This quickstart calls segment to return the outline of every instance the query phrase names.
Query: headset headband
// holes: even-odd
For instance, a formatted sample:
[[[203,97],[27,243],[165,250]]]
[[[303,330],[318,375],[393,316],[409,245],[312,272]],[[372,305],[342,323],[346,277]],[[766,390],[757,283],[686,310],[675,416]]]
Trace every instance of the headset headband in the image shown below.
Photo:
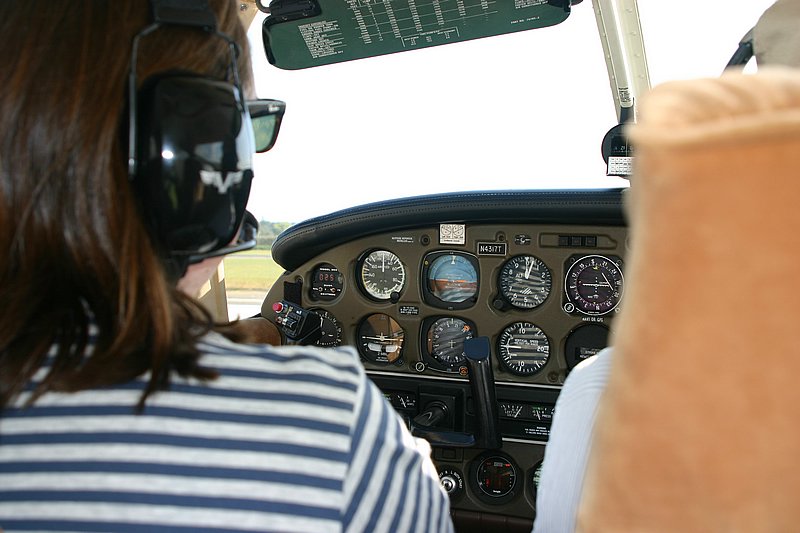
[[[153,22],[137,34],[133,39],[128,86],[129,121],[128,173],[131,180],[135,178],[138,167],[136,148],[137,87],[138,83],[136,74],[137,66],[139,40],[165,25],[192,27],[214,34],[227,42],[231,53],[231,70],[234,85],[242,95],[236,61],[239,54],[239,46],[230,36],[217,30],[216,18],[209,5],[207,0],[151,0],[150,5]],[[246,108],[242,107],[242,113],[246,112]]]

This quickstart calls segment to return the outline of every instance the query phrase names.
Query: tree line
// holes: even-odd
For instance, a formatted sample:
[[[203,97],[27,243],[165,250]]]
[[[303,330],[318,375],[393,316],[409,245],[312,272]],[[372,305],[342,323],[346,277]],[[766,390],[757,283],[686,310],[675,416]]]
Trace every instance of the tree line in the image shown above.
[[[277,236],[283,231],[292,225],[292,223],[286,222],[273,222],[262,220],[259,223],[259,229],[257,237],[257,242],[256,249],[261,249],[270,250]]]

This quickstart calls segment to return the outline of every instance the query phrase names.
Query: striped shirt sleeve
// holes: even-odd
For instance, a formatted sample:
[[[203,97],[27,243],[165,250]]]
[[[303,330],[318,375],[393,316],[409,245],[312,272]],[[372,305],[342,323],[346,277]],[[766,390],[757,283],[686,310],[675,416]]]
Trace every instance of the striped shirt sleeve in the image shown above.
[[[344,484],[343,531],[348,532],[372,531],[399,532],[451,532],[452,525],[449,515],[449,501],[439,482],[437,471],[430,458],[430,447],[426,441],[412,437],[401,420],[372,382],[366,379],[359,390],[349,467]]]

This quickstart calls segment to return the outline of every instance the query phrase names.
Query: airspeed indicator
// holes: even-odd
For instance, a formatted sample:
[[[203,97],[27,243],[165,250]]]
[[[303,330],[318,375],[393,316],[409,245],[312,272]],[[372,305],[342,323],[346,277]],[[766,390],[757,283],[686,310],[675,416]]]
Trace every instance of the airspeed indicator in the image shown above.
[[[393,294],[399,294],[404,287],[406,276],[405,268],[398,257],[392,252],[385,250],[374,250],[365,256],[360,263],[359,274],[360,285],[368,296],[377,300],[390,300]]]

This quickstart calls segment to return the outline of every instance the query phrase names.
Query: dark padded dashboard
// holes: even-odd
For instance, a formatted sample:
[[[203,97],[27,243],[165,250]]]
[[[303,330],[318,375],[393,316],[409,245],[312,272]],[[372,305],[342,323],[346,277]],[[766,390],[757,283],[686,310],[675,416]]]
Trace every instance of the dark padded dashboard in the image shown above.
[[[398,199],[354,208],[297,224],[279,236],[273,247],[273,258],[286,270],[266,297],[261,314],[276,321],[273,303],[284,301],[319,314],[323,335],[316,343],[325,346],[344,344],[356,347],[369,374],[399,413],[409,422],[433,410],[438,420],[424,431],[433,434],[434,458],[445,486],[452,489],[451,502],[459,532],[490,525],[529,532],[535,509],[535,479],[548,437],[555,400],[571,367],[605,347],[615,314],[624,304],[624,262],[627,232],[622,210],[623,190],[465,192]],[[488,339],[502,446],[493,450],[462,446],[450,436],[480,434],[480,398],[475,398],[463,354],[464,341],[480,336]]]
[[[622,189],[599,189],[595,190],[558,190],[484,191],[451,193],[403,198],[360,206],[311,219],[295,225],[279,236],[272,248],[273,259],[287,270],[295,269],[302,263],[340,244],[362,237],[388,231],[406,229],[445,222],[494,223],[513,223],[532,224],[541,223],[621,226],[625,224],[621,207]]]

